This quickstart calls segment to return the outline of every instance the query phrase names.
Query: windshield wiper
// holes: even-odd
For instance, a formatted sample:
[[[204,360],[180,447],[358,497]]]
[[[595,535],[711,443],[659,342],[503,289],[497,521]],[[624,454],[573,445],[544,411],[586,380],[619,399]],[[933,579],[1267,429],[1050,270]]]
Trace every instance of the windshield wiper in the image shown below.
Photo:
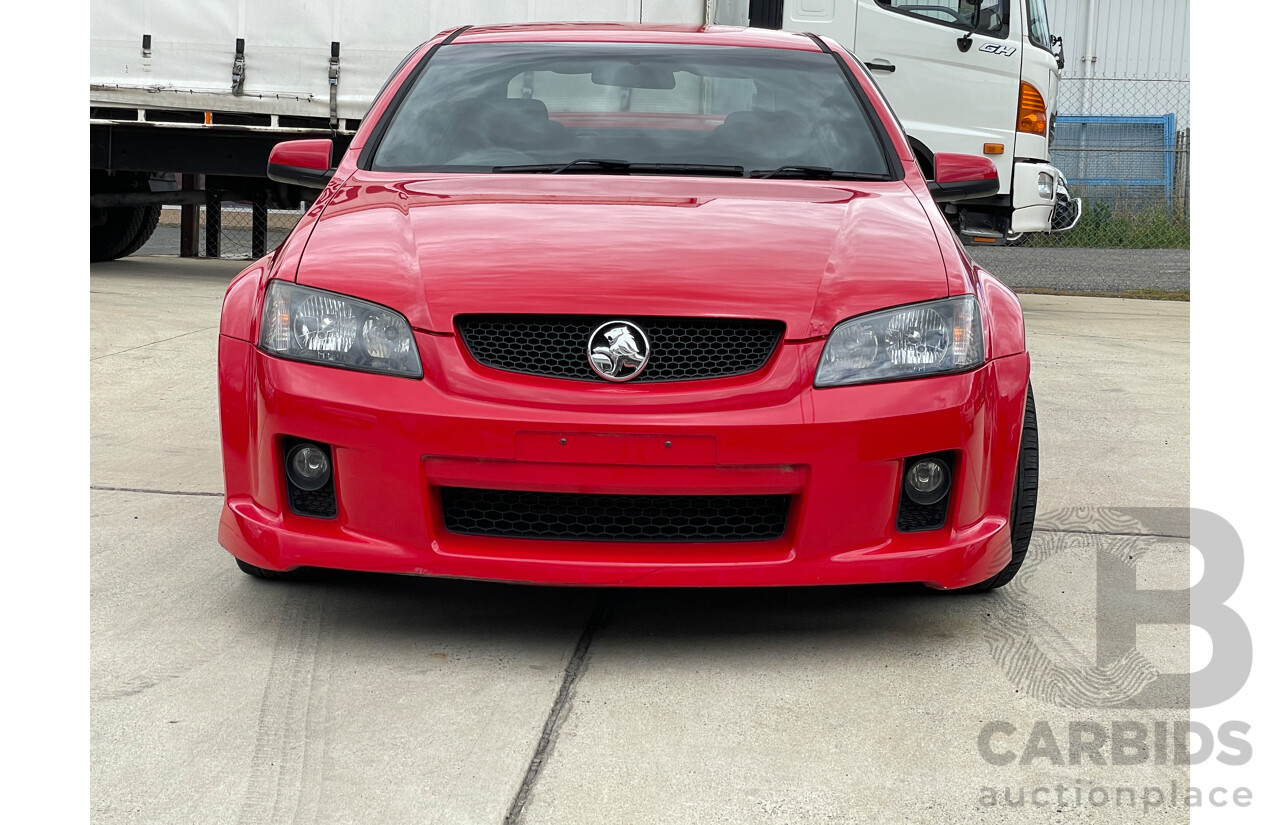
[[[792,178],[834,180],[867,181],[886,181],[892,179],[888,174],[880,173],[870,173],[835,170],[829,167],[802,165],[786,165],[770,170],[751,170],[749,177],[761,179],[770,178]]]
[[[664,174],[744,177],[744,166],[697,164],[663,163],[642,163],[623,160],[583,158],[566,163],[556,163],[492,167],[492,173],[502,173],[589,174],[594,173],[617,174]]]
[[[630,161],[610,159],[594,159],[584,158],[565,163],[553,163],[518,165],[506,165],[494,166],[491,171],[495,173],[538,173],[557,174],[562,173],[573,168],[585,171],[601,171],[626,173],[631,165]]]
[[[494,166],[491,171],[495,173],[564,174],[657,174],[768,178],[788,178],[859,181],[890,181],[892,176],[882,173],[869,173],[835,170],[829,167],[806,165],[786,165],[770,170],[766,169],[752,170],[748,175],[742,166],[706,164],[649,163],[603,158],[583,158],[564,163]]]

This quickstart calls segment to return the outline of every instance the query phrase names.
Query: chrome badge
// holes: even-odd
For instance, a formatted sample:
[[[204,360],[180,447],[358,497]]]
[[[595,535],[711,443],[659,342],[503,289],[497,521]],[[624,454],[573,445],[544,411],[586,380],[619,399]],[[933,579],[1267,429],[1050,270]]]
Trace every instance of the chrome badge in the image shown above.
[[[590,336],[587,349],[590,366],[595,373],[608,381],[619,382],[629,381],[639,375],[649,361],[650,345],[645,333],[637,325],[624,321],[610,321],[598,327]]]

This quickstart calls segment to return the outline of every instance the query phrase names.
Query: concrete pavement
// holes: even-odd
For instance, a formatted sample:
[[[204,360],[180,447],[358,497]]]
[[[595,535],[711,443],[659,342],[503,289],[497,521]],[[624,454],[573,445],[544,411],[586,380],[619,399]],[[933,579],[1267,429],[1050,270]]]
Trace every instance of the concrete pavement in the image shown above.
[[[1041,506],[1028,566],[1014,585],[990,596],[960,597],[907,587],[749,591],[595,591],[336,574],[280,585],[244,577],[215,540],[221,490],[214,360],[221,292],[241,263],[135,258],[91,268],[91,804],[95,823],[523,823],[1188,821],[1185,806],[1142,809],[1143,788],[1188,784],[1186,765],[1069,763],[1070,723],[1177,723],[1186,707],[1137,711],[1082,707],[1038,661],[1087,662],[1095,655],[1093,602],[1098,558],[1138,558],[1141,587],[1185,587],[1189,568],[1185,516],[1189,493],[1189,304],[1024,295],[1041,429]],[[1022,754],[1037,720],[1058,737],[1065,758],[996,765],[982,758],[980,733],[993,720],[1015,729],[992,740],[994,751]],[[1159,668],[1187,669],[1187,629],[1142,627],[1141,652]],[[1137,805],[1087,805],[1091,788],[1137,787]],[[1052,804],[1011,807],[1003,796],[1044,787]]]

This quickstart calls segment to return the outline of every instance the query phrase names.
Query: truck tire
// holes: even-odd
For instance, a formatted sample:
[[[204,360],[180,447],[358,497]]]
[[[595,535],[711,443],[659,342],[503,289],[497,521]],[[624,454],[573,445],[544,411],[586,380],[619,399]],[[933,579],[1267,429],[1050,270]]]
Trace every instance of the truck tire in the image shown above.
[[[91,263],[112,260],[134,253],[151,238],[158,223],[161,212],[161,205],[142,205],[99,208],[95,210],[97,220],[91,220],[90,235],[90,249]],[[146,173],[109,173],[94,169],[91,173],[91,194],[120,194],[151,191]]]
[[[137,232],[132,239],[120,253],[117,257],[123,257],[131,255],[138,251],[153,235],[158,225],[162,209],[161,205],[152,205],[136,208],[142,212]]]
[[[107,214],[101,225],[91,226],[90,243],[91,262],[114,260],[134,253],[149,240],[158,225],[161,209],[159,205],[112,207],[102,210]]]

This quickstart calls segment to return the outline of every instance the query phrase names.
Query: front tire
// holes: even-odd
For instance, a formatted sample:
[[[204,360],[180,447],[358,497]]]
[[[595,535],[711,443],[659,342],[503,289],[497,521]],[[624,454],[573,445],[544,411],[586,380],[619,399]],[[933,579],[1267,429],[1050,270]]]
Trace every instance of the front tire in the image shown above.
[[[246,574],[255,578],[273,581],[284,581],[294,578],[292,574],[287,572],[267,570],[253,565],[236,558],[236,563],[240,570]]]
[[[1036,413],[1031,385],[1028,384],[1016,482],[1011,511],[1011,533],[1012,555],[1011,560],[1001,571],[991,578],[978,584],[956,590],[956,592],[985,592],[1005,586],[1014,578],[1024,561],[1033,534],[1038,493],[1038,433]]]

